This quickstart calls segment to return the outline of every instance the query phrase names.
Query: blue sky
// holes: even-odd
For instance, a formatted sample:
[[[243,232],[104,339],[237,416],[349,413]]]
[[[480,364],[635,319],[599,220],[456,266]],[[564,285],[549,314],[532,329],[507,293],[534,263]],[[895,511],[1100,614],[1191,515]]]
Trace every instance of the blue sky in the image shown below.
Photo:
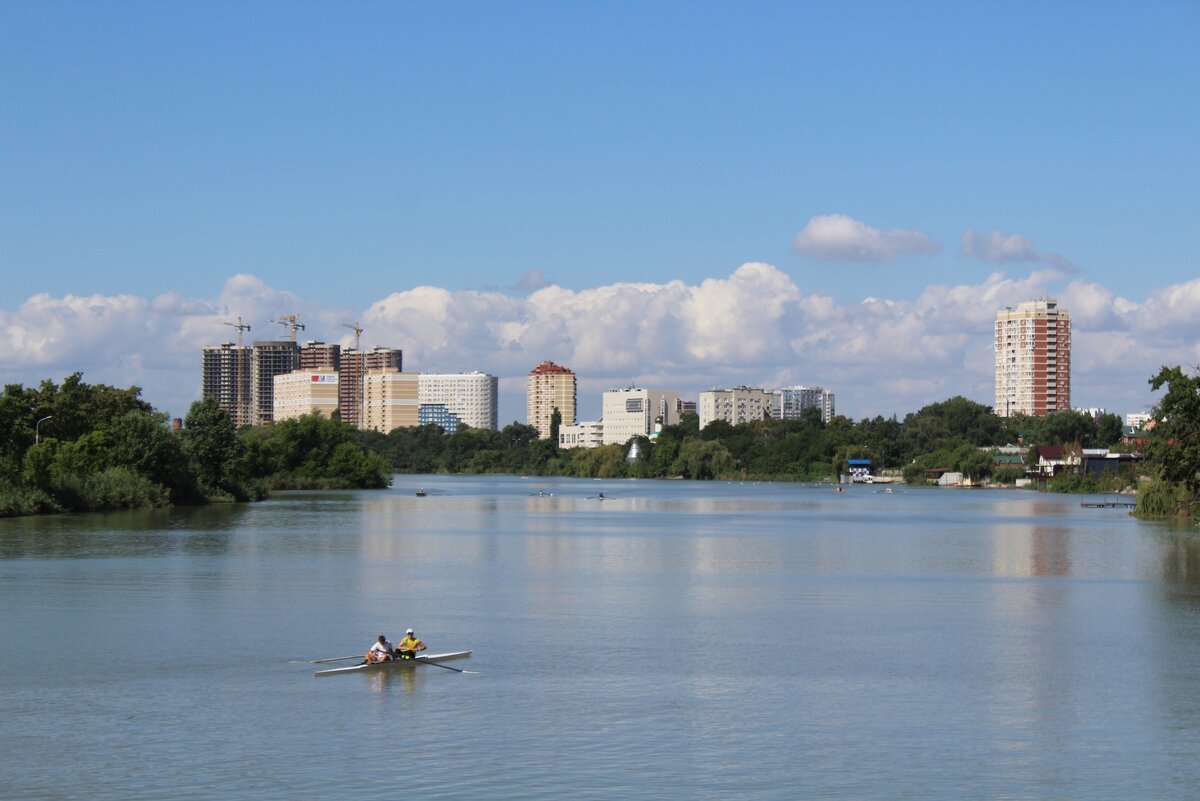
[[[1161,363],[1198,364],[1200,213],[1200,3],[1085,3],[148,3],[2,2],[0,7],[0,334],[14,353],[0,357],[2,380],[29,382],[81,370],[92,380],[145,386],[148,399],[178,415],[199,392],[198,347],[226,338],[217,322],[243,314],[263,338],[283,331],[258,320],[299,310],[315,339],[342,339],[341,322],[368,319],[364,342],[404,347],[410,370],[485,370],[502,376],[502,419],[523,418],[522,375],[546,357],[580,372],[583,415],[598,409],[600,389],[637,378],[691,394],[718,384],[790,382],[828,385],[851,417],[905,412],[958,393],[991,404],[990,323],[998,307],[1037,295],[1057,296],[1076,319],[1074,403],[1126,412],[1153,402],[1145,381]],[[770,265],[746,278],[742,264]]]

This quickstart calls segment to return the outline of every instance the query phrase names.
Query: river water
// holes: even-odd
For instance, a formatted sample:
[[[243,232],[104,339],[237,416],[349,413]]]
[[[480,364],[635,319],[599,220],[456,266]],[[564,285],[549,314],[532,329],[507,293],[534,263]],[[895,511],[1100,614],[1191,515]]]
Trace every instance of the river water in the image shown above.
[[[1194,799],[1200,796],[1200,536],[1132,518],[1124,510],[1080,508],[1080,498],[1013,491],[804,487],[800,485],[399,476],[388,491],[284,494],[258,505],[0,521],[0,799],[313,799],[414,794],[433,799]],[[475,649],[462,674],[423,665],[383,674],[315,678],[308,660],[363,652],[380,632],[397,641],[411,624],[435,651]]]

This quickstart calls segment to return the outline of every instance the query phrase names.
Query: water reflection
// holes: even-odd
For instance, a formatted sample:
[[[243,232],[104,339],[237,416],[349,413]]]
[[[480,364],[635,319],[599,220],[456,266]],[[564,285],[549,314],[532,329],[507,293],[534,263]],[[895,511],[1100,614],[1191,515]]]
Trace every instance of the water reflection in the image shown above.
[[[998,576],[1067,576],[1071,574],[1071,530],[1064,526],[1028,525],[998,525],[992,528],[993,573]]]
[[[919,787],[927,798],[1192,798],[1200,769],[1200,537],[1078,507],[1078,499],[1025,493],[846,489],[678,482],[420,478],[426,498],[399,491],[296,494],[242,507],[0,522],[0,608],[5,610],[0,689],[11,724],[0,731],[10,796],[136,798],[201,787],[195,794],[228,798],[338,797],[371,783],[442,797],[553,799],[587,795],[632,798],[812,797],[893,798],[897,786]],[[297,656],[351,652],[344,642],[409,626],[428,631],[436,649],[466,647],[505,666],[475,680],[423,665],[313,680],[309,665],[272,667],[262,656],[281,645]],[[67,633],[89,664],[46,659],[47,632]],[[71,708],[71,724],[40,735],[39,710]],[[287,720],[263,756],[263,720]],[[255,779],[223,788],[214,776]]]
[[[229,548],[231,539],[240,530],[249,508],[243,505],[223,505],[71,515],[54,515],[0,520],[0,558],[104,558],[158,555],[180,551],[196,554],[221,554]]]
[[[1200,533],[1192,527],[1160,536],[1163,578],[1173,583],[1200,586]]]
[[[424,679],[422,667],[414,666],[401,666],[388,669],[380,669],[364,672],[370,688],[375,693],[385,693],[393,689],[399,689],[411,694],[419,689]]]

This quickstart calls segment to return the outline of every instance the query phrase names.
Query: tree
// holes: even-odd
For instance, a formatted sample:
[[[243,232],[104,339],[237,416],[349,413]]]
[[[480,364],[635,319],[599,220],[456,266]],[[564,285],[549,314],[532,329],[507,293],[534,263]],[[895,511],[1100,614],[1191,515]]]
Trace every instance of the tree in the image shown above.
[[[196,477],[184,452],[180,439],[169,430],[165,413],[138,411],[128,412],[111,421],[107,428],[111,443],[108,456],[108,467],[123,467],[168,490],[172,502],[179,504],[194,503],[201,499]]]
[[[1200,377],[1186,375],[1181,367],[1164,367],[1149,382],[1154,391],[1166,386],[1167,390],[1153,411],[1156,423],[1146,450],[1146,455],[1158,478],[1172,489],[1176,498],[1176,512],[1190,514],[1200,500]]]
[[[246,500],[249,496],[244,458],[247,449],[235,432],[232,420],[216,399],[210,397],[192,404],[184,421],[183,440],[185,451],[191,459],[202,489],[207,494],[226,493],[239,500]]]
[[[1111,446],[1120,442],[1123,434],[1123,428],[1121,419],[1117,414],[1107,413],[1098,418],[1096,428],[1095,445],[1100,446]]]
[[[994,462],[992,455],[974,446],[965,445],[956,452],[956,469],[973,482],[977,483],[993,474]]]
[[[719,441],[707,441],[696,438],[688,438],[682,443],[673,470],[684,478],[697,479],[714,479],[733,468],[733,459],[723,443]]]
[[[550,425],[549,438],[556,446],[559,441],[560,430],[562,423],[562,414],[558,408],[554,406],[550,420]]]
[[[1097,429],[1096,421],[1091,415],[1071,410],[1064,410],[1050,413],[1041,418],[1038,444],[1068,445],[1073,444],[1083,447],[1090,447],[1096,439]]]

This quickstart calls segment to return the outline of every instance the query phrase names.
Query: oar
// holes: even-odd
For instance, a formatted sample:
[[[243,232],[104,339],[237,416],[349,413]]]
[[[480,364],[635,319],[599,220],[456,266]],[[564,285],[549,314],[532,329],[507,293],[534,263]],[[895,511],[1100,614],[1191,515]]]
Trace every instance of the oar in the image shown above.
[[[315,660],[310,660],[310,664],[318,664],[362,658],[362,654],[357,654],[355,655],[338,657]]]
[[[475,673],[472,671],[467,671],[442,664],[422,659],[416,659],[412,660],[422,664],[434,666],[450,670],[461,673]]]

